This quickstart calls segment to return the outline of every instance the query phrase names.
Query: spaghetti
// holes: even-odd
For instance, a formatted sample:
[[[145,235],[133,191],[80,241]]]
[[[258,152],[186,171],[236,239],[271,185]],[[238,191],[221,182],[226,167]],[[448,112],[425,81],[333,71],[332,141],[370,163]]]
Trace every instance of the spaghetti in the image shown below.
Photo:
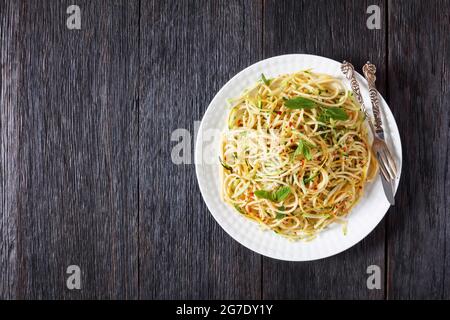
[[[231,101],[231,108],[228,119],[228,128],[223,135],[220,160],[222,167],[222,199],[240,213],[283,236],[293,239],[311,240],[322,230],[335,221],[347,225],[344,219],[362,196],[365,183],[375,175],[377,166],[371,153],[363,113],[351,94],[338,79],[325,74],[314,73],[307,70],[268,79],[262,74],[262,80],[246,91],[238,98]]]

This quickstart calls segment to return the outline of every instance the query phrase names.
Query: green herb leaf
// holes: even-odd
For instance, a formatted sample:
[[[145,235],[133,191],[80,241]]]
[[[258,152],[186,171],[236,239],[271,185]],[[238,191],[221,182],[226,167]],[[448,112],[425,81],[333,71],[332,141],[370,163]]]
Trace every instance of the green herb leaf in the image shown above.
[[[258,109],[262,109],[262,101],[260,97],[258,95],[258,99],[257,104]]]
[[[276,218],[274,219],[279,220],[285,217],[285,214],[279,213],[277,213]]]
[[[265,85],[269,86],[271,82],[271,80],[266,78],[264,74],[262,72],[261,77],[261,79],[264,83]]]
[[[222,166],[226,169],[232,171],[232,167],[228,165],[219,157],[219,160]]]
[[[305,145],[303,149],[303,154],[308,161],[310,161],[312,158],[309,147]]]
[[[299,156],[297,155],[303,154],[303,140],[299,140],[298,146],[297,147],[294,153],[294,157]]]
[[[342,108],[336,107],[330,107],[332,108],[327,108],[323,110],[322,114],[319,117],[319,121],[324,122],[328,122],[330,118],[331,119],[338,120],[347,120],[348,118],[348,114]]]
[[[271,192],[264,190],[257,190],[253,193],[256,197],[269,200],[273,202],[279,202],[284,200],[287,198],[291,191],[290,187],[286,186],[279,188],[277,191]]]
[[[307,160],[311,160],[312,158],[310,151],[310,147],[311,148],[315,146],[310,143],[301,139],[300,138],[297,148],[294,153],[294,158],[300,154],[304,154],[303,155]]]
[[[328,110],[327,108],[329,116],[332,118],[336,120],[346,120],[349,118],[346,112],[341,108],[329,108]]]
[[[298,97],[287,100],[286,100],[284,104],[286,108],[291,109],[313,109],[316,105],[317,104],[313,101],[303,97]]]
[[[276,202],[279,202],[284,200],[288,197],[291,192],[291,191],[290,187],[286,186],[282,187],[275,192],[275,196]]]
[[[259,198],[266,199],[272,201],[273,201],[273,194],[271,192],[263,190],[256,190],[254,193],[255,196]]]
[[[320,114],[318,118],[319,122],[326,123],[328,123],[330,119],[330,118],[327,114],[323,112],[323,113]]]

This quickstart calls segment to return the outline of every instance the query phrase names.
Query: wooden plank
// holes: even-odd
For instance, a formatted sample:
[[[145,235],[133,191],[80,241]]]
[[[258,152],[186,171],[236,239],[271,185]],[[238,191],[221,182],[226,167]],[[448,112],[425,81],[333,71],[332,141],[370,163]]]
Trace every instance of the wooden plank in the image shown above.
[[[396,212],[390,216],[388,249],[389,261],[389,299],[450,299],[450,250],[449,235],[450,225],[449,204],[449,150],[450,138],[449,134],[450,76],[448,64],[450,53],[449,35],[450,31],[450,3],[446,1],[415,1],[406,6],[391,0],[389,7],[389,95],[401,134],[403,147],[403,166],[402,179],[397,198]]]
[[[137,298],[138,263],[137,219],[138,205],[137,117],[138,17],[138,1],[76,1],[81,10],[81,30],[67,30],[66,25],[66,10],[72,1],[20,1],[20,66],[18,93],[19,136],[17,164],[20,175],[17,196],[18,213],[17,266],[17,296],[21,298],[53,299],[58,298]],[[66,287],[66,267],[73,264],[81,268],[81,290],[70,291]]]
[[[171,151],[177,142],[171,142],[171,133],[178,128],[186,128],[192,134],[194,130],[194,120],[200,120],[210,101],[221,86],[237,72],[261,58],[261,1],[158,1],[141,2],[141,46],[140,114],[140,251],[140,297],[161,299],[202,298],[260,298],[260,256],[247,250],[229,237],[217,224],[208,211],[201,197],[196,181],[194,165],[175,165],[171,160]],[[194,140],[192,136],[192,154]]]
[[[284,1],[266,0],[264,8],[264,57],[290,53],[305,53],[325,56],[340,61],[345,59],[352,62],[359,69],[369,59],[378,66],[378,81],[381,93],[386,92],[386,74],[385,63],[386,57],[385,34],[386,27],[383,22],[381,30],[370,30],[366,28],[367,8],[374,1]],[[264,258],[263,263],[263,297],[269,299],[350,299],[361,298],[380,299],[384,297],[385,287],[380,290],[368,290],[366,284],[367,277],[366,270],[369,265],[375,264],[385,271],[385,232],[384,221],[363,241],[341,254],[319,261],[296,263],[288,263]],[[383,1],[377,1],[384,17],[385,13],[385,5]]]
[[[17,44],[16,40],[18,36],[19,24],[18,6],[16,2],[1,0],[0,5],[0,63],[1,67],[0,76],[0,299],[12,299],[16,297],[17,271],[16,262],[17,244],[16,240],[17,224],[17,192],[19,172],[17,166],[18,151],[17,147],[19,138],[18,134],[19,120],[17,110],[17,89],[19,68],[17,62]]]

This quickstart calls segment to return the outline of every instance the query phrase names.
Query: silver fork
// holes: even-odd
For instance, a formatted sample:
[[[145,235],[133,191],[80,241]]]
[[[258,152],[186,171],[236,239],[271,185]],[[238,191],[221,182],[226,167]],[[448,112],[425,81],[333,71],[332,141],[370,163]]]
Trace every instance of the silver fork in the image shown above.
[[[380,159],[380,167],[386,179],[393,180],[397,177],[397,169],[394,158],[385,142],[384,131],[382,126],[382,122],[380,110],[380,104],[377,90],[375,85],[376,77],[375,75],[376,71],[375,65],[368,62],[363,66],[363,72],[369,86],[369,91],[375,122],[375,129],[376,135],[372,147],[374,152]]]
[[[397,172],[394,160],[384,140],[384,132],[382,128],[381,121],[378,94],[375,88],[375,72],[371,66],[365,67],[370,80],[368,80],[371,100],[373,107],[375,119],[375,127],[366,109],[360,90],[359,84],[355,77],[353,65],[351,63],[344,61],[341,66],[341,70],[350,82],[352,90],[361,106],[361,108],[366,117],[373,136],[372,150],[376,156],[379,163],[381,174],[383,187],[387,198],[392,205],[395,203],[394,194],[394,187],[393,182],[396,176]]]

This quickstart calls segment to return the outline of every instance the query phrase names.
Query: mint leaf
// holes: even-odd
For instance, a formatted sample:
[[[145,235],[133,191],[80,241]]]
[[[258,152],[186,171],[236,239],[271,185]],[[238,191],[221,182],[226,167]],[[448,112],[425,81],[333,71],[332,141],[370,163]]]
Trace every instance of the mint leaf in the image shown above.
[[[279,220],[285,217],[285,215],[281,213],[277,213],[276,218],[274,219]]]
[[[299,140],[298,146],[297,147],[294,153],[294,157],[299,156],[297,155],[303,154],[303,140]]]
[[[310,147],[311,148],[315,146],[310,143],[301,139],[300,138],[297,148],[294,153],[294,157],[298,156],[299,154],[303,154],[303,155],[307,160],[311,160],[312,158],[310,151]]]
[[[263,190],[256,190],[254,193],[255,196],[259,198],[266,199],[272,201],[273,201],[273,194],[271,192]]]
[[[328,123],[330,119],[330,117],[324,112],[320,114],[318,118],[319,122],[326,123]]]
[[[328,110],[328,113],[330,117],[336,120],[346,120],[349,118],[346,112],[341,108],[330,108],[326,110]]]
[[[304,146],[303,150],[303,154],[308,161],[312,159],[312,158],[309,147],[308,146]]]
[[[279,202],[284,200],[288,197],[291,192],[291,191],[290,187],[286,186],[282,187],[275,192],[275,196],[276,202]]]
[[[316,104],[315,102],[306,98],[302,97],[297,97],[287,100],[286,100],[284,104],[286,108],[291,109],[311,109],[315,108]]]
[[[290,187],[286,186],[280,188],[276,191],[272,192],[264,190],[255,190],[254,194],[257,198],[266,199],[273,202],[279,202],[284,200],[287,198],[291,191]]]
[[[341,120],[346,120],[349,118],[347,113],[342,108],[336,107],[330,107],[332,108],[327,108],[323,110],[323,111],[319,117],[319,121],[324,122],[326,122],[330,120],[328,119]]]

